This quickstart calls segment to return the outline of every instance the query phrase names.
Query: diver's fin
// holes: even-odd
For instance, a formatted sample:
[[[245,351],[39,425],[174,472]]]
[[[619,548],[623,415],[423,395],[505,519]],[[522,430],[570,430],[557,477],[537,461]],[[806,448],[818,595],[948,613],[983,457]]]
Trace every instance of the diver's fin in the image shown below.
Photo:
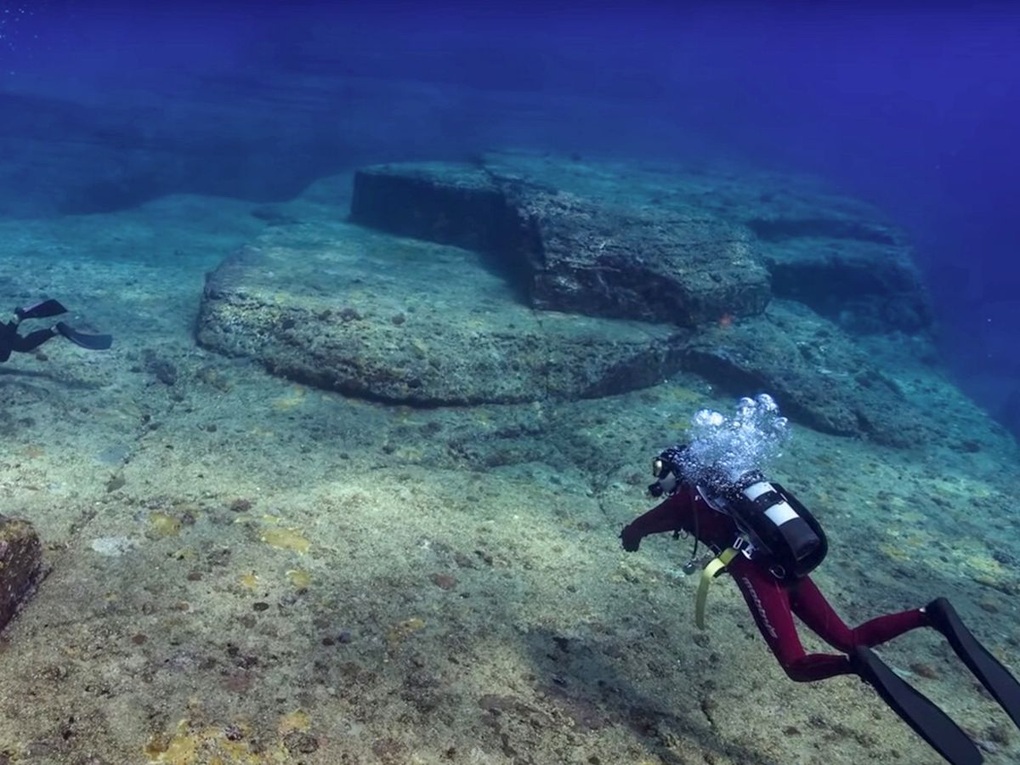
[[[15,309],[15,313],[20,320],[29,319],[53,317],[67,312],[67,309],[58,301],[54,299],[49,299],[27,307]]]
[[[108,350],[112,345],[113,339],[111,335],[103,334],[88,334],[77,331],[63,322],[58,322],[55,327],[60,334],[73,343],[83,348],[91,350]]]
[[[1020,728],[1020,684],[1007,668],[979,642],[967,628],[947,598],[938,598],[926,606],[924,610],[934,628],[943,634],[957,655],[978,679],[993,698],[1000,704],[1016,725]]]
[[[851,663],[855,672],[873,687],[886,703],[920,736],[952,765],[978,765],[984,761],[977,747],[958,725],[930,700],[891,670],[870,648],[858,647],[851,656]]]

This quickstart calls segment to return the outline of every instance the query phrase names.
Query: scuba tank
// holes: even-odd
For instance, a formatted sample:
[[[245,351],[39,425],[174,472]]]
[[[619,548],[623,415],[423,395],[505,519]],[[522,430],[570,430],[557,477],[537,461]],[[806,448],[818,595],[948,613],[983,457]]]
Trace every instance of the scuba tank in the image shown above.
[[[827,552],[827,541],[823,529],[807,508],[780,484],[768,481],[759,470],[748,471],[735,481],[730,480],[718,470],[702,469],[694,485],[701,496],[713,509],[732,517],[741,535],[732,546],[749,558],[763,564],[780,581],[791,582],[813,571],[823,560]],[[664,450],[653,462],[653,473],[657,479],[649,488],[649,493],[655,497],[676,492],[682,482],[692,483],[685,466],[687,459],[687,446],[681,445]]]
[[[810,573],[821,563],[827,552],[827,539],[821,526],[804,505],[779,484],[767,481],[759,471],[751,471],[735,482],[713,487],[697,486],[699,493],[713,509],[727,514],[733,519],[745,540],[738,549],[747,557],[762,563],[781,582],[792,582]]]

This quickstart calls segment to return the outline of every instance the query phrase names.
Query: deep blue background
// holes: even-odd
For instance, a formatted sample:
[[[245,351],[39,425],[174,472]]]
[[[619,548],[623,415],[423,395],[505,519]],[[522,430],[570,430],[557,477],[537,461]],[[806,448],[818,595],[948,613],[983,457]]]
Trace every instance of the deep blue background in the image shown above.
[[[97,104],[145,103],[169,114],[203,100],[258,129],[260,98],[271,103],[275,114],[292,109],[291,150],[307,161],[276,188],[283,195],[312,171],[335,172],[366,161],[458,155],[506,144],[667,160],[725,156],[782,169],[820,173],[844,189],[875,202],[911,232],[939,314],[941,343],[961,384],[1020,431],[1020,265],[1020,148],[1020,12],[1005,4],[923,10],[906,6],[880,8],[781,4],[686,6],[628,3],[615,7],[576,3],[556,12],[525,4],[374,3],[371,9],[353,4],[176,3],[161,9],[51,0],[0,4],[0,93],[38,94]],[[300,83],[313,83],[314,99],[287,102]],[[333,127],[350,135],[342,152],[330,141]],[[272,190],[272,179],[259,174],[254,182]],[[1013,393],[1017,412],[1001,412]]]

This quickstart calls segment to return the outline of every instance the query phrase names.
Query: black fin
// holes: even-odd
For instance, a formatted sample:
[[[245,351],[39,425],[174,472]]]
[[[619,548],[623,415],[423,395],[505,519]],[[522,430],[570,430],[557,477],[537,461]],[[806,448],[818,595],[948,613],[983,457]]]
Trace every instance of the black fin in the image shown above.
[[[976,746],[958,725],[930,700],[897,675],[869,648],[859,647],[853,653],[851,661],[854,671],[870,684],[888,705],[922,738],[946,760],[953,765],[978,765],[983,762],[983,757]]]
[[[67,309],[58,301],[54,299],[49,299],[33,305],[23,308],[16,308],[15,313],[19,319],[47,318],[67,313]]]
[[[958,656],[978,679],[994,699],[1000,704],[1016,725],[1020,728],[1020,684],[1007,668],[979,642],[967,628],[949,601],[944,598],[938,598],[925,607],[925,612],[934,627],[942,633]]]
[[[63,322],[57,322],[56,327],[57,331],[64,337],[73,343],[83,348],[91,350],[108,350],[112,345],[113,339],[111,335],[105,334],[88,334],[79,332]]]

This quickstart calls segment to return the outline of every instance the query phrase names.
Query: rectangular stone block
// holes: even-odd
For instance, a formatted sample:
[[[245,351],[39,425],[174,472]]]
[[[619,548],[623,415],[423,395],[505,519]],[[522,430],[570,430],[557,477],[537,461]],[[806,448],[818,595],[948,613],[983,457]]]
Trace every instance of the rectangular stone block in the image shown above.
[[[768,274],[757,257],[751,232],[744,226],[702,209],[672,208],[662,203],[645,203],[646,189],[632,178],[603,177],[594,170],[572,179],[505,164],[497,167],[451,162],[390,164],[361,169],[355,175],[350,221],[393,234],[461,247],[479,253],[534,309],[692,327],[728,316],[760,315],[770,298]]]
[[[478,252],[490,252],[500,248],[510,214],[501,190],[483,170],[471,167],[449,163],[406,163],[408,164],[376,166],[359,170],[355,173],[351,213],[351,222],[399,235],[460,247]]]

